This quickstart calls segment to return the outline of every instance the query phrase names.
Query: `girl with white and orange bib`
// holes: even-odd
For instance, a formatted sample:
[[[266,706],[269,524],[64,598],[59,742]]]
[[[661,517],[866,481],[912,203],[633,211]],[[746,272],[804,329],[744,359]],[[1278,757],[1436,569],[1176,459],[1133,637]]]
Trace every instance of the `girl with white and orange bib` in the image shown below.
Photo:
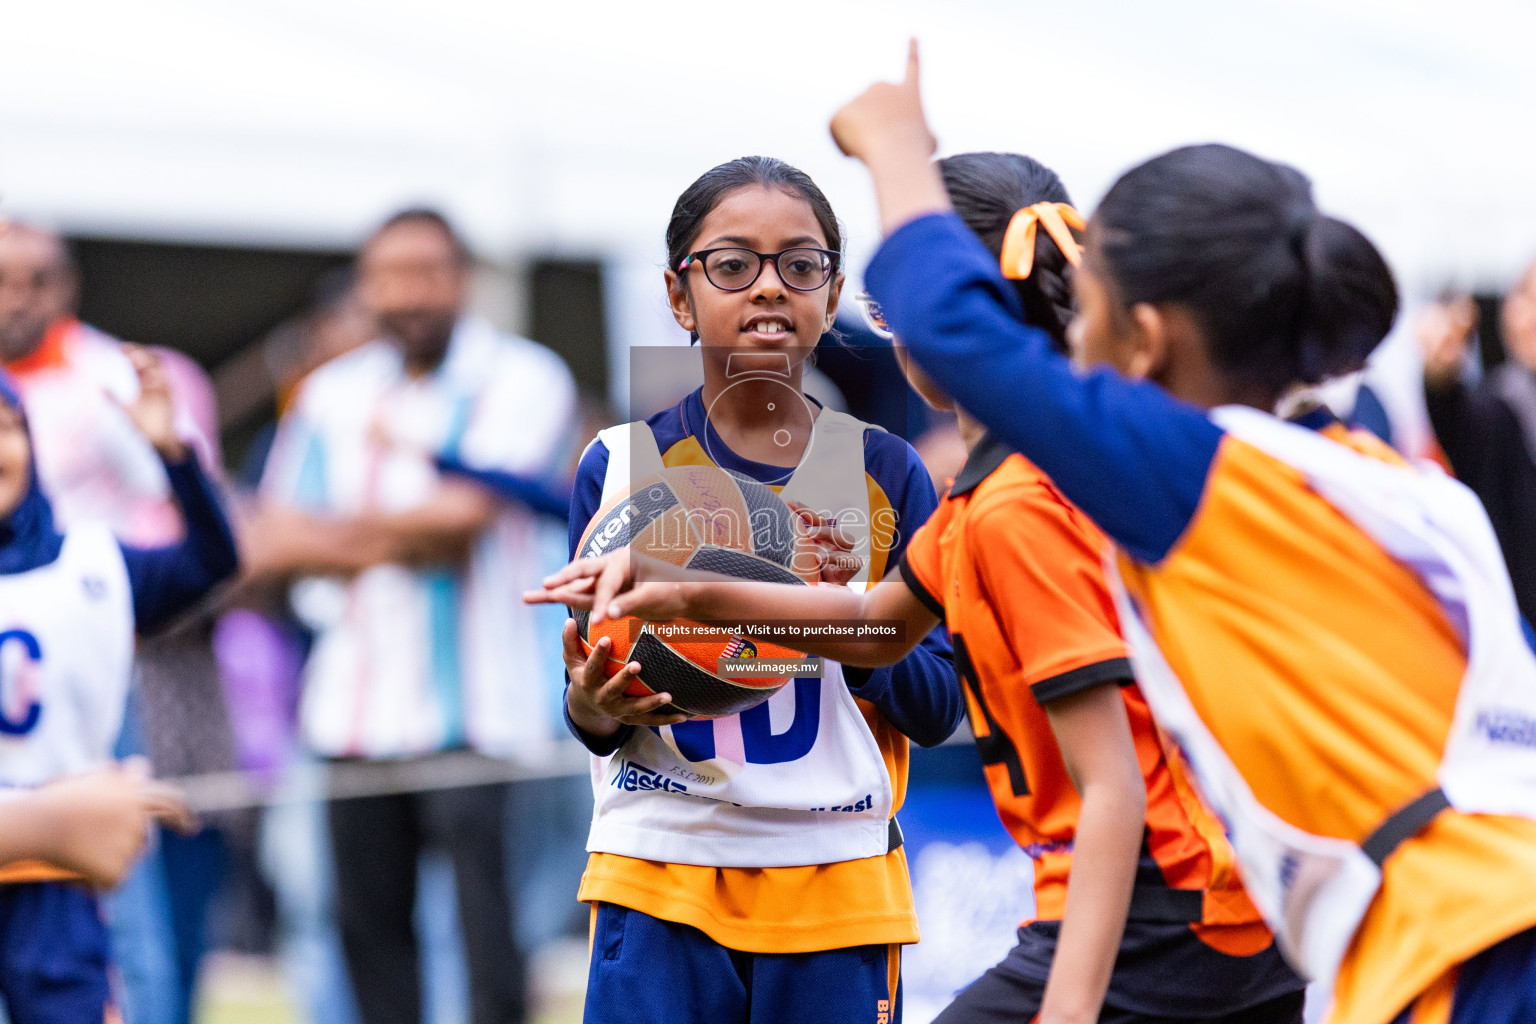
[[[876,85],[837,114],[832,132],[843,149],[868,164],[887,236],[865,279],[924,371],[999,438],[1031,459],[1117,543],[1118,604],[1141,686],[1157,719],[1187,753],[1206,796],[1227,822],[1246,886],[1293,963],[1325,993],[1315,1012],[1331,1024],[1532,1021],[1536,1012],[1536,669],[1488,519],[1472,494],[1436,470],[1406,465],[1379,444],[1326,422],[1288,423],[1269,413],[1291,389],[1358,367],[1386,333],[1397,310],[1396,286],[1379,252],[1354,228],[1319,211],[1302,174],[1227,146],[1186,146],[1134,167],[1114,184],[1089,222],[1071,341],[1076,371],[1037,327],[1020,322],[1016,300],[992,258],[950,210],[919,100],[915,43],[905,83]]]

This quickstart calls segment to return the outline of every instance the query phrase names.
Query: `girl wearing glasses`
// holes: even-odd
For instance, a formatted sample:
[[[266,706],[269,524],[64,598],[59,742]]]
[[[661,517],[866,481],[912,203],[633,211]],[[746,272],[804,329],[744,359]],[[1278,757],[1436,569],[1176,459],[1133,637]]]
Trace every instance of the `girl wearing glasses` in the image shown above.
[[[909,738],[930,746],[950,736],[963,713],[947,642],[939,630],[893,667],[871,670],[827,664],[823,679],[797,679],[765,703],[739,715],[697,722],[660,713],[671,695],[625,696],[625,687],[643,668],[633,662],[607,678],[608,640],[583,657],[573,620],[564,629],[568,725],[594,755],[595,811],[580,899],[594,906],[593,939],[585,1020],[590,1024],[762,1024],[900,1020],[899,949],[919,936],[896,817],[905,789]],[[673,315],[700,345],[704,386],[657,416],[601,432],[581,457],[570,512],[571,555],[604,500],[664,466],[713,465],[806,498],[801,514],[822,546],[822,583],[858,588],[884,575],[937,502],[917,454],[901,439],[816,403],[800,391],[806,358],[834,322],[842,287],[840,227],[824,195],[807,175],[772,158],[748,157],[715,167],[681,194],[668,227],[666,284]],[[688,780],[687,791],[611,784],[637,771]],[[857,800],[830,790],[835,779]]]
[[[1218,1021],[1266,1024],[1300,1021],[1303,991],[1238,882],[1220,823],[1194,793],[1180,761],[1165,750],[1133,677],[1102,567],[1106,539],[1037,467],[993,438],[975,419],[958,409],[969,458],[934,515],[913,537],[893,574],[866,593],[760,584],[702,583],[641,585],[615,602],[648,618],[686,617],[699,608],[726,618],[802,616],[847,621],[903,619],[912,638],[941,621],[948,628],[978,747],[1001,820],[1035,863],[1035,913],[1006,959],[965,990],[938,1019],[939,1024]],[[939,162],[945,188],[966,226],[984,242],[1028,316],[1064,352],[1081,220],[1056,174],[1027,156],[973,152]],[[911,643],[871,644],[804,641],[817,654],[872,666],[903,658]],[[954,408],[953,402],[903,357],[910,383],[935,408]],[[575,580],[606,567],[601,561],[570,567],[562,576]],[[886,329],[878,304],[861,296],[872,328]],[[622,552],[609,560],[623,573],[634,573]]]
[[[1161,725],[1179,742],[1228,827],[1247,888],[1293,963],[1319,986],[1318,1017],[1330,1024],[1536,1021],[1536,667],[1494,534],[1476,497],[1436,470],[1408,465],[1369,436],[1347,433],[1323,411],[1291,424],[1269,412],[1293,388],[1359,367],[1388,331],[1398,308],[1395,284],[1383,257],[1360,231],[1319,211],[1305,176],[1225,145],[1181,147],[1129,170],[1109,189],[1088,227],[1071,344],[1083,372],[1074,372],[1035,327],[1024,324],[995,264],[959,221],[929,160],[933,145],[920,104],[915,43],[904,83],[876,85],[837,114],[834,136],[872,172],[888,237],[867,273],[870,286],[921,366],[1004,441],[1028,455],[1117,542],[1114,581],[1122,625],[1137,657],[1138,681]]]

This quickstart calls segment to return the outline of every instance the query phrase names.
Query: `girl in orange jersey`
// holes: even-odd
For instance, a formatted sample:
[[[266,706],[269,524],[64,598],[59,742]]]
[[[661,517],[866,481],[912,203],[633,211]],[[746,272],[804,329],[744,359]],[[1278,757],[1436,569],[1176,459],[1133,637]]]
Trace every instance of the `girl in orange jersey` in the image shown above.
[[[1228,825],[1247,888],[1294,965],[1319,985],[1318,1015],[1329,1024],[1536,1021],[1536,667],[1486,513],[1466,489],[1432,468],[1407,466],[1364,438],[1281,421],[1268,412],[1292,389],[1359,366],[1388,330],[1398,307],[1393,277],[1375,247],[1353,227],[1320,212],[1301,173],[1222,145],[1184,147],[1135,166],[1112,186],[1088,226],[1071,344],[1079,363],[1106,367],[1079,374],[1052,350],[1046,332],[1018,320],[1016,301],[992,259],[957,218],[929,156],[934,145],[920,106],[915,43],[904,83],[875,85],[833,120],[834,137],[871,170],[887,237],[866,278],[922,368],[1003,441],[1027,455],[1116,542],[1116,599],[1141,686],[1158,720],[1186,751],[1204,792]]]
[[[1035,862],[1036,912],[1007,958],[973,984],[938,1018],[942,1024],[987,1024],[1035,1019],[1043,1022],[1300,1021],[1303,992],[1237,882],[1220,825],[1194,795],[1177,760],[1167,757],[1132,675],[1101,566],[1106,542],[1094,525],[1029,461],[1006,448],[960,408],[969,459],[935,514],[912,538],[896,571],[867,593],[736,583],[641,584],[605,610],[661,619],[694,614],[728,618],[824,618],[846,626],[899,620],[906,635],[881,641],[806,639],[793,644],[848,664],[881,665],[898,659],[938,621],[947,624],[986,774],[1003,823]],[[1063,348],[1070,309],[1070,273],[1080,251],[1072,227],[1081,223],[1058,176],[1027,156],[974,152],[940,162],[945,187],[966,225],[988,246],[1029,318]],[[552,579],[551,600],[593,600],[588,577],[610,565],[621,574],[637,567],[622,554],[578,565]],[[935,407],[952,408],[951,401],[910,365],[912,385]],[[882,329],[878,308],[865,300],[872,328]],[[614,580],[609,579],[596,599],[602,612]]]

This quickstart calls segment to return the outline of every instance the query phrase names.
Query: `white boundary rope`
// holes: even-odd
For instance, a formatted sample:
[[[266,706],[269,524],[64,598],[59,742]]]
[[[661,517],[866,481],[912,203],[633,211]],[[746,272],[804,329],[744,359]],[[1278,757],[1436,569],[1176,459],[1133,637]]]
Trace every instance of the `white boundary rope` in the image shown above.
[[[423,792],[518,781],[586,775],[590,756],[580,745],[561,743],[536,763],[499,759],[468,750],[397,760],[318,762],[291,766],[269,783],[258,774],[242,771],[216,772],[162,779],[180,789],[195,812],[204,813],[269,806]]]
[[[591,755],[575,742],[560,742],[536,762],[501,759],[471,751],[458,751],[397,760],[315,762],[290,765],[271,780],[249,771],[214,772],[161,779],[181,790],[194,812],[204,813],[461,788],[479,785],[588,775]],[[942,746],[971,743],[973,735],[965,722]]]

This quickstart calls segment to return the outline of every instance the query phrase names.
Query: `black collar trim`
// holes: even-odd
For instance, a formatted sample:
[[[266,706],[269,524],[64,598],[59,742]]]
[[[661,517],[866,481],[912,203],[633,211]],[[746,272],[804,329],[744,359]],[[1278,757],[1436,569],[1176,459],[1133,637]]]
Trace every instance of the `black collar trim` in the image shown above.
[[[961,496],[973,490],[1004,463],[1014,452],[989,433],[982,438],[971,452],[965,464],[949,489],[948,496],[952,498]]]

